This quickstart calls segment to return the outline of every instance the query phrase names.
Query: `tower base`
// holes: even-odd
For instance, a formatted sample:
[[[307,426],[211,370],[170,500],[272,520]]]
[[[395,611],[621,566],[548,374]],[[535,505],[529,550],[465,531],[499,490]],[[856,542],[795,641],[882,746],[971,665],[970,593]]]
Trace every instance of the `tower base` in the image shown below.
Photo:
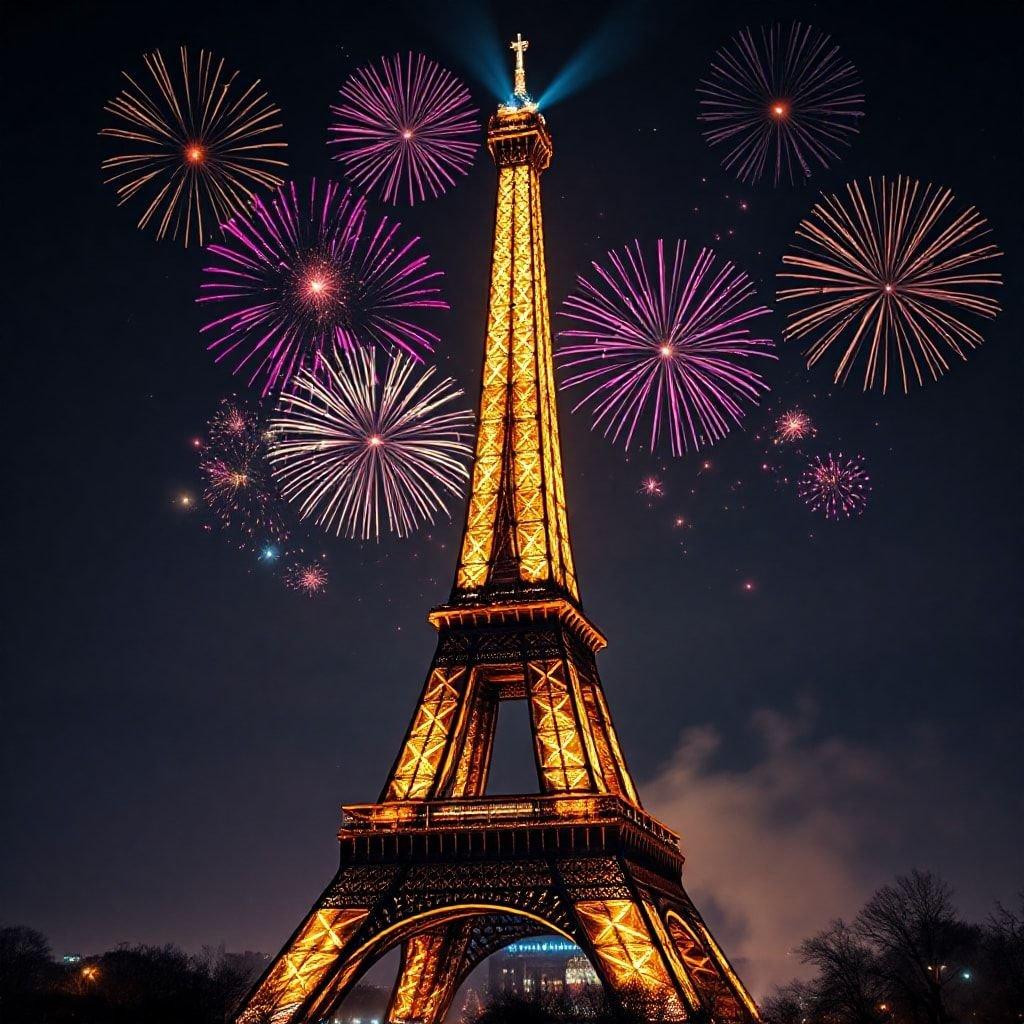
[[[401,947],[401,965],[388,1010],[389,1024],[440,1024],[459,986],[481,960],[519,938],[553,932],[576,942],[588,956],[615,1005],[651,1021],[756,1022],[757,1009],[681,886],[682,859],[676,835],[650,816],[618,797],[589,795],[397,802],[345,807],[341,833],[341,865],[336,876],[258,984],[239,1019],[240,1024],[309,1022],[327,1019],[365,970],[388,950]]]

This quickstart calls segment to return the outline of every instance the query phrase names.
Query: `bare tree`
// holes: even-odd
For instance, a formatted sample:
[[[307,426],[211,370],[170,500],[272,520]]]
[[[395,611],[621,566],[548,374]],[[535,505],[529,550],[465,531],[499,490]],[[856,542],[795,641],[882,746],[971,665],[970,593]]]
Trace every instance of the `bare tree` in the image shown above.
[[[971,979],[971,948],[977,945],[978,931],[960,919],[953,903],[951,888],[934,874],[915,870],[878,890],[855,919],[853,930],[858,939],[872,948],[876,958],[878,975],[887,1004],[891,1004],[900,1019],[912,1024],[949,1024],[959,1018],[965,987]]]
[[[983,976],[979,979],[983,992],[983,1003],[987,1021],[1024,1021],[1024,893],[1020,893],[1020,911],[1011,911],[999,904],[987,923],[982,944],[984,959],[982,968]]]
[[[886,1005],[885,991],[880,979],[875,951],[860,938],[849,925],[838,919],[829,928],[804,942],[798,950],[803,963],[817,969],[817,978],[809,1000],[812,1008],[826,1008],[833,1018],[845,1024],[875,1024],[886,1011],[879,1008]]]
[[[783,986],[777,987],[774,993],[765,1000],[761,1007],[763,1024],[804,1024],[808,1019],[808,1015],[815,1003],[817,996],[814,986],[809,983],[795,981]]]

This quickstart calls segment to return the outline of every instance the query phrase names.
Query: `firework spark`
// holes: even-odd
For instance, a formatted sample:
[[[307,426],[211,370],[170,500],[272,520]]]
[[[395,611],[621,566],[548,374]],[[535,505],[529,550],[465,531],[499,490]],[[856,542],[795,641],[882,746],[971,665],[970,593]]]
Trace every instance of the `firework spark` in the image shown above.
[[[248,375],[250,385],[262,379],[263,396],[285,386],[300,366],[313,367],[335,345],[345,348],[375,343],[389,350],[401,349],[418,360],[439,341],[437,335],[407,317],[413,311],[448,308],[436,283],[442,272],[426,270],[429,257],[416,251],[420,238],[402,239],[400,225],[385,218],[374,225],[369,222],[365,200],[331,182],[321,189],[314,180],[303,199],[294,182],[280,189],[268,205],[257,198],[252,216],[236,216],[225,225],[226,242],[208,247],[211,258],[197,302],[226,304],[231,309],[202,328],[214,337],[207,347]]]
[[[342,103],[331,108],[336,118],[329,128],[332,137],[328,144],[341,147],[335,158],[344,162],[346,173],[362,188],[380,193],[385,201],[394,204],[404,198],[410,205],[442,194],[469,170],[477,150],[480,127],[468,90],[455,76],[424,56],[409,54],[404,64],[400,55],[381,59],[379,67],[372,65],[356,70],[340,90]]]
[[[793,409],[780,416],[776,421],[773,441],[776,445],[791,443],[808,439],[816,435],[816,429],[809,415],[800,409]]]
[[[125,73],[129,85],[104,108],[118,120],[117,126],[102,129],[100,134],[124,144],[123,151],[102,161],[102,169],[110,173],[105,182],[115,185],[119,206],[138,197],[146,204],[137,225],[142,230],[154,224],[157,238],[182,236],[185,247],[195,240],[200,246],[218,225],[249,207],[255,187],[274,188],[283,182],[276,171],[287,165],[275,155],[287,145],[279,139],[279,111],[259,89],[259,80],[246,88],[236,85],[237,72],[226,73],[224,61],[202,49],[194,62],[182,46],[178,74],[172,74],[159,50],[142,57],[152,82],[145,84]]]
[[[648,476],[642,480],[639,493],[649,497],[664,497],[664,487],[663,483],[658,477],[652,476]]]
[[[378,374],[376,349],[364,348],[351,351],[339,350],[326,360],[319,371],[299,370],[291,392],[280,397],[269,459],[286,498],[298,504],[302,518],[313,517],[318,525],[349,537],[379,538],[383,519],[390,531],[404,538],[424,521],[434,522],[436,512],[447,511],[444,494],[458,494],[468,477],[467,462],[471,454],[471,412],[450,407],[463,393],[450,378],[436,381],[433,367],[424,371],[405,355],[386,356],[382,383]]]
[[[786,32],[781,25],[762,27],[759,38],[745,28],[717,53],[706,78],[699,85],[701,120],[710,126],[703,134],[712,146],[724,145],[723,166],[743,181],[753,184],[771,168],[776,186],[785,173],[791,183],[812,173],[812,164],[825,168],[857,131],[864,101],[856,68],[841,56],[829,37],[810,26],[793,23]]]
[[[289,567],[285,574],[284,579],[285,584],[288,588],[312,597],[321,593],[327,588],[328,576],[326,568],[318,562],[300,563]]]
[[[897,374],[906,393],[912,380],[923,385],[927,374],[936,380],[949,369],[951,355],[966,360],[968,351],[982,344],[982,335],[961,317],[964,313],[991,320],[1001,309],[996,299],[979,290],[1001,285],[1001,275],[979,266],[1001,255],[997,246],[984,240],[989,232],[986,220],[971,206],[955,215],[949,210],[955,198],[949,189],[900,177],[893,181],[868,181],[866,196],[857,182],[848,183],[846,199],[824,194],[800,226],[780,277],[793,283],[777,292],[780,301],[797,300],[802,308],[788,314],[786,338],[810,341],[804,353],[810,367],[834,348],[840,354],[833,381],[845,384],[860,356],[865,355],[863,387],[888,389],[890,372]]]
[[[826,457],[816,456],[812,457],[797,484],[799,496],[811,511],[820,512],[828,519],[834,520],[862,514],[866,506],[871,490],[870,479],[861,456],[846,457],[841,452],[835,455],[830,452]]]
[[[199,466],[205,481],[204,500],[223,526],[235,534],[243,548],[283,540],[288,536],[282,500],[268,463],[265,437],[260,429],[258,417],[235,399],[224,399],[209,423],[207,439]]]
[[[578,277],[579,290],[567,299],[560,315],[581,325],[561,332],[559,337],[584,339],[580,343],[561,345],[557,355],[564,369],[571,371],[563,380],[562,389],[583,385],[587,390],[573,411],[593,402],[594,425],[615,441],[623,439],[627,450],[645,418],[649,419],[649,444],[653,452],[663,431],[667,431],[674,456],[719,440],[743,417],[742,401],[754,403],[767,387],[760,375],[742,363],[750,357],[774,358],[772,340],[752,337],[746,323],[769,312],[768,308],[753,305],[754,288],[747,275],[703,248],[688,265],[685,242],[676,242],[674,254],[666,257],[664,242],[657,241],[656,268],[652,277],[639,244],[608,254],[610,269],[594,263],[598,284]]]

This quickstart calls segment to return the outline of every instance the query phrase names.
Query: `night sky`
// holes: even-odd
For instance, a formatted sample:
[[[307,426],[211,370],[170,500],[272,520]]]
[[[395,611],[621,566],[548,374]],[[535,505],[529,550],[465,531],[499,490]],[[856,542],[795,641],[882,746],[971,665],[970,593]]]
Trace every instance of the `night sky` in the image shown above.
[[[983,328],[988,342],[944,378],[907,396],[830,389],[828,365],[806,371],[795,343],[767,371],[774,392],[718,447],[678,460],[614,448],[561,400],[566,487],[584,606],[611,641],[599,664],[627,757],[648,806],[683,833],[687,886],[758,993],[796,969],[786,950],[834,916],[853,913],[875,885],[913,866],[933,868],[955,885],[963,911],[979,918],[1021,889],[1021,455],[1020,18],[1013,4],[773,3],[771,18],[806,20],[830,34],[863,75],[867,117],[843,160],[801,186],[739,186],[700,137],[695,87],[716,47],[768,14],[763,4],[722,0],[700,4],[511,4],[497,8],[418,3],[23,5],[7,13],[5,134],[6,570],[2,915],[48,933],[57,953],[148,941],[276,951],[335,869],[338,803],[376,799],[413,709],[435,643],[425,612],[448,597],[463,512],[406,542],[352,543],[311,532],[331,571],[329,593],[311,602],[174,504],[199,483],[190,443],[224,396],[246,388],[205,352],[195,303],[203,254],[134,230],[137,208],[119,208],[101,177],[103,106],[146,50],[207,47],[264,85],[282,109],[292,175],[340,176],[324,145],[329,106],[349,72],[380,55],[413,49],[435,57],[466,80],[483,112],[493,109],[493,64],[517,30],[530,40],[528,80],[536,95],[588,44],[565,96],[545,109],[556,153],[542,185],[553,313],[591,260],[636,238],[708,242],[750,271],[769,306],[782,253],[820,188],[836,190],[852,178],[901,173],[947,185],[986,216],[1003,251],[1002,316]],[[446,272],[440,365],[477,399],[496,174],[482,150],[469,176],[441,199],[398,212]],[[762,431],[780,411],[799,402],[819,424],[816,450],[864,453],[875,489],[864,517],[834,524],[817,518],[762,470]],[[536,784],[523,720],[500,722],[492,793]],[[651,501],[637,492],[649,472],[663,478],[665,497]]]

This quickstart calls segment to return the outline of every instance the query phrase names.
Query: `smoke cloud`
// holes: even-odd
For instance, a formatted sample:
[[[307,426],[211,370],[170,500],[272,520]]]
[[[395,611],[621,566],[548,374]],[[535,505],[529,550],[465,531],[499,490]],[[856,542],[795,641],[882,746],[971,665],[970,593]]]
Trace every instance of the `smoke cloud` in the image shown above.
[[[792,715],[762,709],[751,716],[744,768],[722,767],[724,741],[715,729],[705,726],[688,730],[664,770],[642,787],[648,809],[681,833],[685,857],[684,884],[756,997],[803,973],[793,948],[839,916],[852,917],[877,886],[914,866],[935,869],[957,887],[960,906],[968,916],[985,917],[996,897],[1011,898],[1020,884],[995,835],[985,834],[999,818],[987,809],[982,786],[972,785],[926,733],[908,739],[898,752],[885,752],[816,732],[813,713],[805,709]]]

